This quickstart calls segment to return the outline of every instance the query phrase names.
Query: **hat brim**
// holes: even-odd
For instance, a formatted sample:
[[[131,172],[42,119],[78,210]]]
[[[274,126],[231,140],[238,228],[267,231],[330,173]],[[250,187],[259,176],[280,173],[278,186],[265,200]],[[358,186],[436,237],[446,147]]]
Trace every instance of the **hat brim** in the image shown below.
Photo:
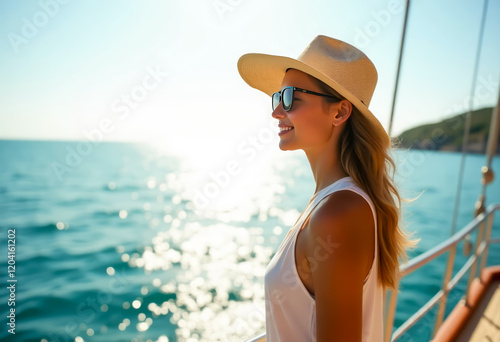
[[[255,53],[249,53],[240,57],[237,64],[239,73],[245,82],[252,87],[261,91],[270,96],[275,92],[280,90],[282,81],[285,75],[287,69],[291,68],[299,70],[308,74],[316,78],[330,86],[342,96],[349,101],[368,119],[373,126],[381,135],[386,137],[386,145],[390,145],[390,138],[380,122],[364,103],[349,91],[335,81],[316,69],[298,60],[283,56]]]

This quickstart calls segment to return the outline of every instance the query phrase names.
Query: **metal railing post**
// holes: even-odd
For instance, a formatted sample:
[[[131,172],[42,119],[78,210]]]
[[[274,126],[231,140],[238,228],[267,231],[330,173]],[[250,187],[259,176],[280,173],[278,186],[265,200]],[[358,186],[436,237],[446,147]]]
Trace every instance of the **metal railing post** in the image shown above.
[[[398,291],[396,290],[392,290],[391,288],[390,293],[390,302],[387,310],[385,323],[385,332],[384,341],[387,342],[391,342],[392,332],[395,314],[396,308]],[[395,288],[398,289],[399,287],[399,280]]]
[[[492,211],[488,216],[487,221],[488,219],[488,222],[484,240],[486,244],[486,246],[483,252],[480,266],[479,273],[480,275],[486,265],[487,257],[488,257],[488,253],[491,237],[491,233],[494,219],[494,215],[495,211]]]
[[[478,229],[475,248],[474,253],[474,260],[471,266],[469,277],[465,293],[465,299],[467,302],[469,290],[473,280],[476,277],[477,263],[479,255],[479,248],[483,238],[484,226],[484,221],[482,221],[479,225],[479,229]]]
[[[451,249],[446,269],[446,273],[443,281],[443,285],[442,289],[444,293],[439,306],[438,313],[436,317],[436,321],[432,337],[434,337],[442,323],[444,318],[445,311],[448,293],[448,286],[452,275],[456,250],[457,245],[455,243]]]

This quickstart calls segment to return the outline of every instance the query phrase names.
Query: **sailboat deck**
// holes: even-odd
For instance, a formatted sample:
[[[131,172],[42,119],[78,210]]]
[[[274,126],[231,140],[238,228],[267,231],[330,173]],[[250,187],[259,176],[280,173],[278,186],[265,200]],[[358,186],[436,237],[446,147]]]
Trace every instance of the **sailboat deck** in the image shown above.
[[[500,266],[492,266],[483,270],[481,277],[475,279],[470,288],[467,300],[463,299],[459,302],[440,328],[432,342],[456,341],[459,342],[471,341],[475,342],[484,341],[500,341]]]
[[[497,279],[490,283],[476,309],[471,316],[469,320],[463,328],[456,341],[471,341],[475,342],[484,341],[500,341],[500,279]]]

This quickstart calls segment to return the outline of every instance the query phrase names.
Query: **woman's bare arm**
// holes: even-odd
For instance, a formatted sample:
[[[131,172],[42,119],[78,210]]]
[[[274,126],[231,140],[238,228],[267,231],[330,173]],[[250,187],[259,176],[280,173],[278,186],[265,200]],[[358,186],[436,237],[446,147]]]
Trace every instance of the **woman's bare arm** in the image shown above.
[[[366,200],[356,193],[348,190],[343,190],[331,194],[320,203],[311,217],[308,227],[306,254],[310,262],[316,305],[317,341],[346,341],[361,342],[362,332],[362,299],[363,283],[370,269],[373,260],[374,250],[374,221],[372,211]]]

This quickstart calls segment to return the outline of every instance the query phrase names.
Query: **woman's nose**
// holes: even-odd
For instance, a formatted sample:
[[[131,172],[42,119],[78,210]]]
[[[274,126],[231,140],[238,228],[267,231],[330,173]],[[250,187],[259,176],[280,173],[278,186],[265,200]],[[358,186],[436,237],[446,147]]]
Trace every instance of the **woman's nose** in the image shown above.
[[[282,103],[280,102],[276,108],[272,113],[272,117],[278,119],[278,118],[282,118],[286,115],[284,110],[283,109]]]

